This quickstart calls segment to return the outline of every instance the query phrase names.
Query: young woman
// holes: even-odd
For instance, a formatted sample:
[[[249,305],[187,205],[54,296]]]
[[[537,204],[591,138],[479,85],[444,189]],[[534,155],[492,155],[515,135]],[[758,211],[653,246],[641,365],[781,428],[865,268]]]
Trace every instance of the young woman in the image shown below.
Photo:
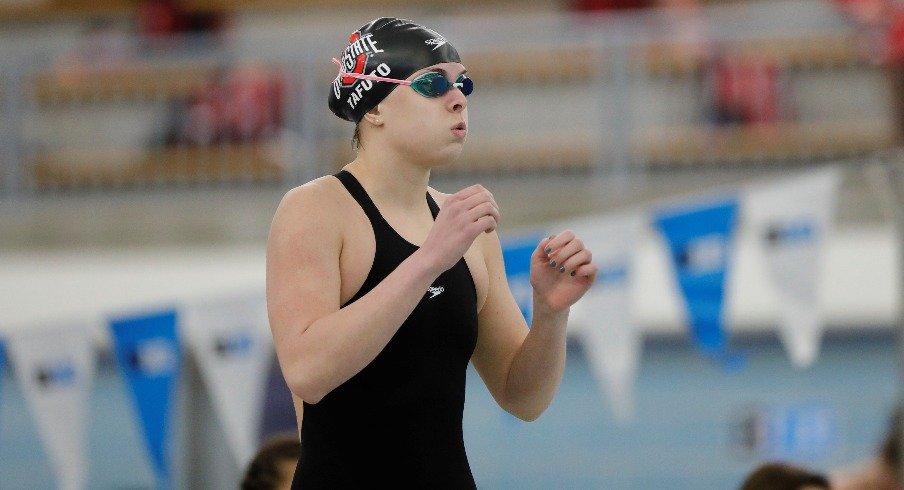
[[[283,374],[294,396],[302,439],[302,452],[292,488],[358,488],[383,484],[423,488],[474,488],[461,434],[467,364],[472,362],[495,399],[506,410],[524,420],[535,420],[549,405],[564,371],[568,309],[589,289],[597,272],[590,253],[570,230],[542,240],[532,255],[533,321],[529,330],[507,286],[497,226],[501,215],[491,193],[478,184],[447,196],[427,186],[432,169],[456,159],[462,150],[468,127],[467,98],[474,87],[454,47],[438,33],[406,20],[381,17],[353,33],[339,63],[339,73],[330,88],[329,106],[337,116],[355,123],[357,158],[336,175],[319,178],[286,193],[275,215],[268,243],[267,294],[272,332]]]

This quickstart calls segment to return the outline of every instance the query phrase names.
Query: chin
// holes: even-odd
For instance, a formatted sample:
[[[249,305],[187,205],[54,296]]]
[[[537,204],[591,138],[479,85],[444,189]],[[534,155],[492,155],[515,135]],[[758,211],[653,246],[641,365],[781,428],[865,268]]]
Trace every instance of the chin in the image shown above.
[[[435,154],[433,160],[433,166],[443,166],[451,164],[459,158],[463,149],[463,144],[459,143],[456,143]]]
[[[459,158],[463,149],[463,145],[460,140],[459,142],[454,142],[443,147],[432,151],[424,148],[416,152],[417,156],[415,160],[421,162],[424,166],[432,168],[450,164]]]

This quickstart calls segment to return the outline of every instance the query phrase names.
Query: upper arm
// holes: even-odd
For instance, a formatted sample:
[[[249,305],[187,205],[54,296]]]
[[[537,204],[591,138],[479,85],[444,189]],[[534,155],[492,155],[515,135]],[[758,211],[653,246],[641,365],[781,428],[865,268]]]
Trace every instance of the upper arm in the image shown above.
[[[488,286],[487,299],[478,314],[478,340],[472,359],[473,364],[497,402],[502,404],[506,381],[512,362],[528,333],[527,324],[510,290],[505,271],[500,242],[496,232],[479,236],[488,274]]]
[[[277,355],[285,373],[287,365],[302,355],[300,337],[310,325],[318,319],[338,310],[340,305],[340,285],[339,256],[342,244],[342,234],[334,215],[337,211],[327,189],[323,189],[323,184],[316,182],[291,190],[283,199],[274,216],[268,240],[266,281],[268,313]]]

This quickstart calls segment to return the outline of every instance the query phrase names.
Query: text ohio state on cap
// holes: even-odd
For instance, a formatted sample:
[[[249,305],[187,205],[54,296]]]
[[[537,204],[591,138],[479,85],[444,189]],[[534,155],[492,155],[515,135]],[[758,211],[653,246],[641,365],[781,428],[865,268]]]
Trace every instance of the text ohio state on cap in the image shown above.
[[[389,18],[384,17],[371,21],[352,34],[340,60],[341,70],[348,73],[365,74],[404,80],[420,69],[441,63],[461,62],[457,50],[442,36],[434,31],[405,19]],[[398,84],[360,79],[340,74],[334,79],[330,91],[328,104],[332,112],[343,119],[357,122],[391,92]]]

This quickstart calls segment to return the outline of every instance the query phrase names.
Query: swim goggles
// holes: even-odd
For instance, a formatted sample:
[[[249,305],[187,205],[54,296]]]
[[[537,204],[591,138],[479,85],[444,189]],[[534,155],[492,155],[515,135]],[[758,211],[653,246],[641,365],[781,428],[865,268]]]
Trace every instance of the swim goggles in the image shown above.
[[[410,81],[382,77],[374,75],[363,74],[344,72],[338,59],[332,57],[332,62],[339,67],[339,75],[362,79],[392,83],[403,85],[408,85],[418,93],[424,97],[433,98],[441,96],[453,88],[458,88],[466,96],[470,95],[473,90],[473,81],[464,74],[462,74],[451,84],[445,76],[445,75],[437,71],[433,71],[427,72]]]

